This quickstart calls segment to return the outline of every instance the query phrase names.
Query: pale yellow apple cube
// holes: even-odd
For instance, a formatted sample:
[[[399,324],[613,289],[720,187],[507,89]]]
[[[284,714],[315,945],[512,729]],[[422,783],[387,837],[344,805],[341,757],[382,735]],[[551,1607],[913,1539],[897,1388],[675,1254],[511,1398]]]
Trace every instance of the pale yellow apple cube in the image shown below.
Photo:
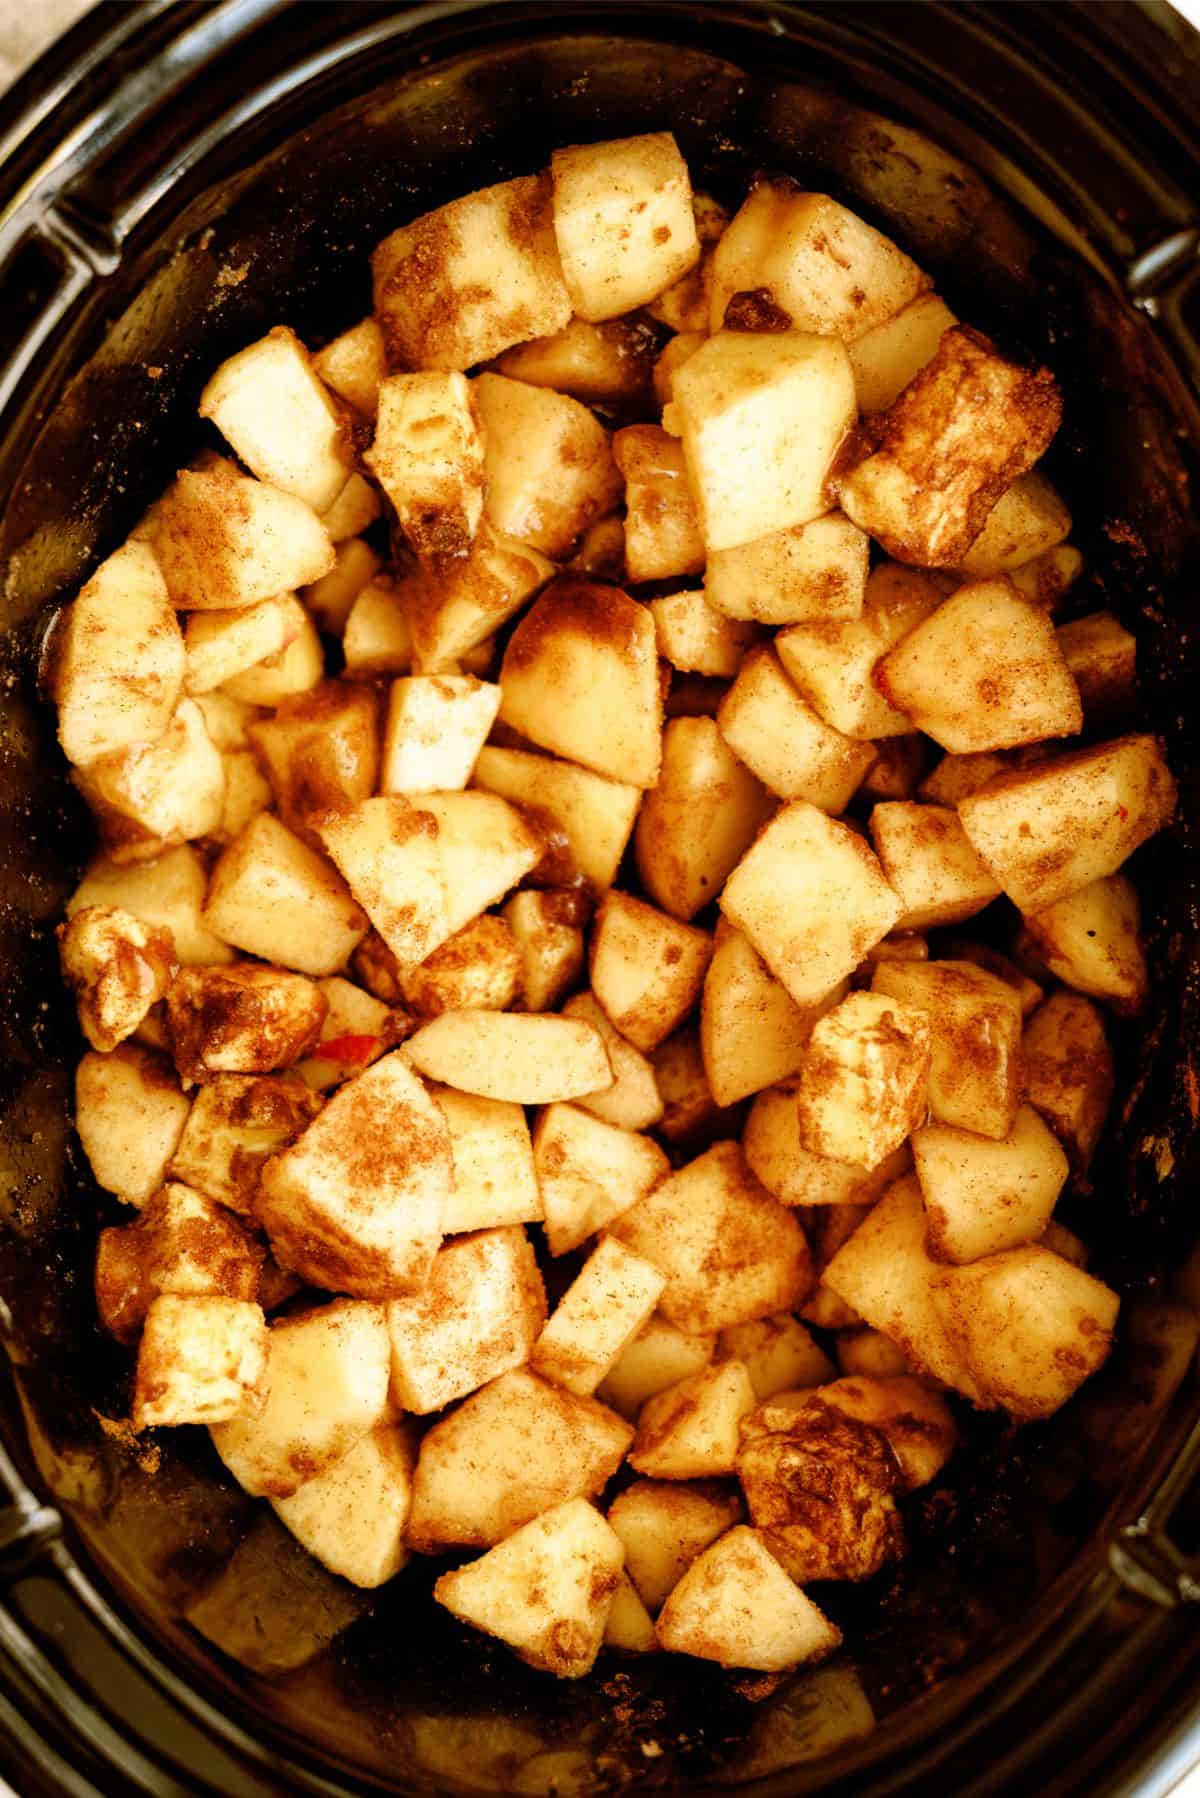
[[[566,286],[576,313],[589,322],[615,318],[658,297],[692,268],[700,254],[687,166],[671,133],[660,132],[555,150],[551,162],[554,191],[554,226]]]
[[[356,600],[380,572],[382,562],[378,553],[359,537],[353,536],[336,546],[334,566],[328,574],[304,589],[300,597],[321,631],[328,635],[342,638]]]
[[[388,372],[383,334],[375,317],[368,317],[341,333],[313,355],[313,365],[318,375],[330,389],[365,417],[374,417],[380,385]]]
[[[893,564],[880,564],[868,578],[860,617],[794,625],[778,634],[775,647],[786,672],[800,693],[831,727],[852,738],[875,741],[913,732],[914,724],[907,714],[893,706],[874,684],[874,670],[884,655],[937,609],[943,596],[929,575]]]
[[[426,1078],[468,1093],[520,1104],[545,1104],[574,1099],[601,1089],[612,1077],[603,1039],[592,1025],[574,1019],[542,1014],[521,1014],[463,1010],[445,1012],[425,1025],[405,1045],[405,1054]]]
[[[591,1235],[610,1226],[617,1217],[658,1185],[671,1172],[667,1155],[648,1137],[589,1114],[575,1104],[550,1104],[540,1116],[533,1134],[533,1154],[549,1250],[555,1256],[578,1247]]]
[[[931,1059],[931,1023],[925,1011],[874,992],[852,993],[815,1025],[801,1065],[798,1090],[799,1128],[801,1143],[815,1154],[873,1169],[898,1148],[925,1118]]]
[[[855,339],[848,347],[855,380],[858,408],[864,414],[887,410],[934,355],[944,333],[958,321],[940,297],[927,291],[918,295],[891,317]]]
[[[410,635],[410,652],[417,672],[457,672],[461,660],[488,642],[499,628],[520,611],[555,572],[554,564],[537,550],[494,531],[486,515],[482,518],[469,555],[442,561],[436,569],[426,566],[417,574],[400,582],[395,592]],[[408,665],[407,661],[393,670],[401,673]]]
[[[688,921],[715,897],[774,809],[774,799],[721,735],[717,722],[707,717],[669,718],[663,734],[662,767],[657,785],[644,796],[637,820],[635,843],[638,872],[649,897],[673,916]]]
[[[591,524],[613,509],[621,495],[621,477],[614,462],[609,435],[589,409],[568,396],[486,371],[472,380],[471,390],[484,439],[485,509],[493,529],[554,558],[562,558]]]
[[[603,1236],[554,1310],[534,1344],[529,1359],[533,1370],[580,1396],[590,1396],[650,1316],[665,1285],[665,1278],[652,1264],[633,1253],[612,1236]]]
[[[699,573],[705,567],[705,545],[681,446],[676,437],[654,424],[628,426],[615,433],[612,445],[614,458],[625,483],[626,515],[624,537],[625,566],[632,582],[675,578]]]
[[[768,1550],[758,1532],[742,1526],[730,1530],[693,1563],[665,1604],[655,1627],[661,1647],[725,1665],[775,1673],[828,1656],[841,1642],[841,1633],[799,1589]]]
[[[394,507],[400,528],[412,548],[422,557],[461,556],[468,552],[482,516],[485,484],[485,432],[467,380],[460,372],[425,371],[387,376],[379,389],[375,437],[363,459]]]
[[[102,563],[59,619],[50,644],[50,683],[58,714],[58,734],[64,753],[75,765],[85,765],[157,739],[169,726],[180,695],[185,671],[184,645],[168,588],[154,553],[143,543],[129,541]]]
[[[758,1402],[764,1401],[781,1392],[817,1387],[834,1377],[834,1368],[828,1356],[801,1321],[785,1311],[775,1316],[727,1328],[721,1332],[718,1341],[718,1359],[739,1360],[745,1367]]]
[[[935,1258],[960,1264],[1035,1241],[1042,1236],[1068,1174],[1068,1159],[1049,1128],[1029,1105],[1019,1109],[1010,1134],[999,1142],[941,1124],[930,1124],[913,1132],[912,1150],[927,1213],[929,1248]]]
[[[443,1086],[432,1086],[431,1093],[447,1121],[453,1165],[453,1188],[443,1201],[443,1228],[446,1235],[542,1220],[543,1210],[535,1171],[529,1127],[522,1106],[462,1092]]]
[[[718,923],[713,956],[705,980],[701,1004],[700,1043],[708,1086],[717,1105],[726,1106],[789,1078],[798,1072],[820,1008],[797,1006],[781,983],[774,978],[747,938],[722,920]],[[845,995],[835,988],[834,1002]]]
[[[676,593],[652,600],[650,604],[660,655],[677,670],[715,676],[731,676],[735,674],[746,652],[758,638],[753,627],[729,618],[708,606],[703,590]]]
[[[1058,547],[1071,530],[1071,516],[1059,493],[1040,472],[1033,468],[1006,489],[988,515],[987,522],[960,561],[965,576],[988,577],[1016,571]]]
[[[1020,997],[1008,983],[973,963],[948,961],[888,962],[875,967],[871,992],[926,1011],[930,1020],[932,1059],[927,1092],[931,1115],[935,1120],[997,1140],[1009,1135],[1019,1103],[1022,1013]]]
[[[647,1399],[708,1366],[713,1359],[717,1340],[713,1333],[693,1335],[680,1330],[656,1312],[627,1345],[597,1388],[597,1397],[627,1418],[634,1419]]]
[[[1100,880],[1025,918],[1026,933],[1051,974],[1075,990],[1110,1003],[1120,1013],[1136,1013],[1146,1001],[1148,975],[1136,887],[1126,876],[1117,874]]]
[[[124,1042],[108,1054],[85,1053],[76,1070],[74,1124],[97,1184],[138,1208],[160,1188],[187,1121],[190,1104],[169,1061],[137,1043]]]
[[[224,852],[213,870],[202,921],[218,938],[245,952],[317,977],[340,971],[366,932],[367,920],[334,867],[267,812],[257,816]]]
[[[743,1130],[742,1143],[748,1166],[766,1189],[783,1204],[795,1207],[832,1209],[842,1212],[869,1205],[890,1185],[911,1168],[911,1156],[906,1148],[898,1149],[872,1169],[814,1153],[801,1141],[797,1079],[758,1093]]]
[[[628,780],[614,780],[565,760],[489,744],[482,749],[474,766],[474,785],[501,796],[535,819],[544,816],[553,832],[565,838],[572,872],[578,872],[598,892],[612,886],[631,834],[642,797],[642,789]]]
[[[583,923],[587,909],[574,889],[527,889],[513,895],[505,904],[503,915],[520,957],[519,993],[524,1011],[541,1012],[556,1009],[569,990],[577,984],[584,972],[585,950]]]
[[[704,598],[713,609],[733,619],[753,620],[772,626],[857,618],[862,612],[868,574],[869,540],[842,512],[833,511],[805,523],[774,532],[734,548],[715,551],[708,557],[704,580]]]
[[[961,922],[977,914],[1000,895],[999,886],[967,838],[956,811],[949,807],[898,801],[874,806],[870,819],[871,838],[888,882],[902,899],[905,909],[896,926],[902,931],[919,931]]]
[[[617,1030],[644,1053],[659,1045],[689,1012],[699,996],[712,952],[711,935],[612,888],[598,907],[591,938],[589,968],[592,991]]]
[[[1029,1018],[1022,1041],[1023,1086],[1025,1097],[1053,1129],[1068,1154],[1077,1176],[1085,1180],[1110,1106],[1115,1084],[1113,1057],[1102,1018],[1095,1005],[1081,995],[1063,992],[1053,994]]]
[[[202,391],[198,412],[215,425],[247,468],[261,480],[300,499],[319,514],[333,504],[353,467],[353,451],[341,417],[304,346],[287,326],[275,326],[267,335],[221,363]]]
[[[416,793],[462,789],[469,783],[478,755],[495,721],[501,701],[501,688],[469,676],[421,675],[399,680],[392,684],[385,728],[379,790],[384,793]]]
[[[307,1551],[336,1575],[363,1589],[376,1589],[400,1571],[411,1557],[403,1539],[410,1508],[415,1452],[404,1428],[388,1422],[362,1438],[342,1459],[288,1496],[273,1500],[274,1512]]]
[[[875,746],[848,738],[827,724],[797,691],[771,649],[764,646],[748,655],[717,710],[718,729],[740,760],[773,792],[785,799],[802,799],[833,815],[843,812],[876,756]]]
[[[1111,612],[1101,611],[1059,626],[1055,635],[1069,670],[1076,684],[1089,728],[1121,720],[1132,714],[1136,703],[1136,640]]]
[[[739,1449],[739,1420],[755,1408],[755,1393],[746,1370],[740,1361],[732,1360],[713,1365],[648,1399],[639,1413],[636,1438],[629,1454],[630,1463],[641,1475],[664,1480],[693,1480],[732,1474]]]
[[[589,1023],[599,1034],[610,1062],[611,1084],[579,1097],[577,1105],[603,1121],[627,1131],[647,1130],[661,1120],[664,1109],[653,1066],[646,1057],[615,1029],[591,991],[572,996],[563,1007],[563,1016]]]
[[[406,1412],[427,1416],[529,1360],[546,1318],[545,1292],[529,1240],[520,1225],[467,1234],[444,1246],[433,1259],[427,1283],[411,1296],[388,1303],[387,1312],[392,1351],[392,1389],[397,1402]]]
[[[212,1294],[196,1295],[163,1294],[150,1304],[139,1347],[131,1421],[135,1429],[167,1425],[215,1424],[260,1413],[265,1402],[268,1355],[266,1324],[261,1308],[254,1302]]]

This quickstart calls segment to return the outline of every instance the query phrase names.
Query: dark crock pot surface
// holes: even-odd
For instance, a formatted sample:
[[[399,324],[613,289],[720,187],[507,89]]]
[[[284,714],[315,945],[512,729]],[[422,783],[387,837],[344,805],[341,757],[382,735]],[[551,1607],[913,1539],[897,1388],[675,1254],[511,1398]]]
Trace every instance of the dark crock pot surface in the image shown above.
[[[201,1430],[128,1435],[129,1358],[97,1328],[90,1282],[95,1231],[122,1209],[96,1189],[68,1128],[70,1075],[81,1045],[58,975],[52,926],[93,842],[35,683],[48,618],[204,438],[194,412],[200,385],[221,358],[281,320],[317,344],[369,309],[368,249],[390,228],[465,190],[543,165],[558,142],[673,128],[700,184],[735,202],[758,166],[781,168],[860,209],[918,255],[953,308],[1013,349],[1045,357],[1065,387],[1066,422],[1046,466],[1070,503],[1089,570],[1071,612],[1110,607],[1139,634],[1141,726],[1162,731],[1182,790],[1180,823],[1137,856],[1155,974],[1151,1012],[1119,1036],[1120,1092],[1091,1191],[1061,1213],[1093,1246],[1095,1271],[1130,1295],[1156,1291],[1193,1240],[1200,1104],[1194,651],[1200,555],[1191,504],[1198,364],[1186,362],[1200,288],[1166,255],[1155,323],[1122,290],[1159,279],[1145,253],[1196,223],[1185,180],[1199,171],[1161,93],[1136,119],[1136,155],[1122,149],[1120,112],[1159,43],[1138,33],[1115,44],[1088,7],[776,6],[294,7],[233,1],[213,8],[150,5],[62,101],[64,123],[139,80],[119,129],[48,179],[47,125],[9,159],[37,203],[10,231],[0,338],[13,350],[3,445],[0,792],[0,1285],[12,1371],[2,1396],[15,1506],[0,1537],[0,1722],[24,1771],[23,1791],[493,1790],[567,1793],[754,1782],[760,1791],[1103,1791],[1122,1765],[1113,1732],[1190,1704],[1195,1646],[1175,1611],[1131,1598],[1107,1566],[1107,1544],[1155,1489],[1196,1417],[1193,1392],[1165,1416],[1150,1403],[1146,1351],[1125,1344],[1067,1413],[1021,1432],[963,1410],[969,1442],[944,1482],[907,1500],[910,1557],[869,1583],[813,1592],[847,1634],[847,1651],[774,1693],[694,1661],[603,1659],[591,1681],[556,1685],[457,1624],[428,1598],[437,1564],[419,1558],[372,1602],[309,1561],[265,1507],[234,1490]],[[985,171],[923,177],[920,150],[864,106],[922,125]],[[188,1720],[184,1692],[159,1689],[181,1673],[216,1709]],[[123,1618],[166,1660],[148,1680]],[[46,1764],[30,1734],[51,1738],[80,1787]],[[84,60],[120,8],[68,41]],[[109,1613],[80,1568],[116,1593]],[[1034,1778],[1009,1756],[1044,1756]],[[1093,57],[1084,96],[1072,71]],[[1043,86],[1047,57],[1066,78]]]

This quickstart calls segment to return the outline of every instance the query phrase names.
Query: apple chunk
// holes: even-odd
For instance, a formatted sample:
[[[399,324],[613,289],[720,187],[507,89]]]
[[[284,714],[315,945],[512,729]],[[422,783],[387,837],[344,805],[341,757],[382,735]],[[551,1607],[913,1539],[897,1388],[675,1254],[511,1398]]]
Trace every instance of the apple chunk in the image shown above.
[[[75,1128],[97,1184],[138,1208],[160,1188],[187,1121],[190,1105],[169,1062],[136,1042],[124,1042],[108,1054],[86,1053],[77,1066],[75,1081]]]
[[[818,1012],[816,1008],[798,1006],[770,972],[747,938],[721,919],[717,928],[713,957],[706,975],[701,1006],[700,1043],[709,1088],[717,1105],[726,1106],[784,1080],[799,1070]]]
[[[622,1570],[624,1550],[608,1523],[580,1497],[555,1507],[531,1521],[473,1563],[440,1577],[433,1595],[458,1618],[508,1643],[529,1665],[562,1678],[579,1679],[590,1673],[597,1657]]]
[[[698,574],[705,566],[705,549],[681,446],[675,437],[656,425],[633,425],[616,432],[613,439],[613,455],[626,484],[625,559],[629,580],[636,582]]]
[[[559,1103],[548,1105],[538,1120],[533,1137],[534,1162],[543,1207],[547,1245],[555,1257],[579,1246],[590,1236],[608,1225],[667,1176],[671,1168],[664,1151],[650,1138],[595,1117],[576,1106]]]
[[[430,793],[412,801],[398,795],[370,797],[351,809],[323,814],[313,821],[315,828],[352,891],[405,972],[420,964],[488,907],[502,898],[541,859],[542,841],[518,812],[498,796],[477,792]]]
[[[1068,1160],[1051,1131],[1033,1108],[1025,1104],[1018,1112],[1010,1135],[998,1142],[941,1124],[930,1124],[913,1132],[912,1149],[926,1207],[930,1251],[939,1259],[961,1264],[1036,1240],[1045,1229],[1068,1174]]]
[[[955,753],[991,751],[1078,733],[1084,720],[1078,692],[1046,613],[1022,597],[1005,577],[973,581],[960,588],[877,665],[874,681],[888,700],[945,749]]]
[[[547,837],[564,836],[572,868],[599,892],[613,885],[643,796],[640,788],[625,780],[613,780],[564,760],[486,744],[477,758],[473,778],[475,786],[504,797],[536,822],[548,826]]]
[[[466,370],[526,338],[556,332],[568,323],[573,309],[563,281],[553,228],[551,180],[548,174],[523,177],[471,192],[410,222],[384,239],[372,254],[375,310],[392,364],[411,369]]]
[[[438,1410],[527,1361],[546,1319],[546,1295],[525,1230],[517,1226],[466,1234],[442,1248],[434,1258],[427,1283],[409,1297],[392,1301],[387,1308],[392,1351],[392,1383],[395,1397],[404,1410],[423,1416]]]
[[[469,1011],[446,1011],[415,1033],[403,1052],[426,1077],[470,1094],[522,1104],[547,1104],[592,1093],[613,1082],[608,1059],[600,1033],[592,1026],[576,1019],[543,1015]]]
[[[807,801],[797,800],[786,805],[762,831],[728,881],[719,901],[728,922],[742,930],[799,1006],[819,1003],[895,925],[904,908],[867,845],[847,826],[830,818]]]
[[[565,557],[584,531],[618,504],[622,481],[613,459],[608,433],[589,409],[568,396],[485,371],[471,383],[485,442],[486,514],[494,530],[559,560]]]
[[[886,877],[906,907],[896,926],[902,931],[919,931],[962,922],[978,913],[999,896],[999,886],[967,838],[956,812],[950,807],[895,801],[874,806],[870,819],[870,835]]]
[[[679,717],[668,720],[663,734],[662,769],[657,786],[643,797],[634,838],[638,869],[649,897],[671,915],[686,922],[714,898],[775,807],[772,798],[723,738],[715,721],[705,717]]]
[[[954,326],[942,336],[934,355],[875,424],[879,448],[841,481],[840,498],[843,510],[896,560],[928,567],[958,566],[1006,488],[1038,460],[1058,429],[1062,404],[1055,380],[1047,369],[1026,369],[1004,358],[987,338],[965,326]]]
[[[545,592],[513,632],[501,666],[501,719],[540,746],[612,778],[646,788],[655,785],[660,768],[662,715],[654,624],[650,612],[616,588],[564,578]]]
[[[591,990],[618,1031],[644,1053],[658,1046],[684,1018],[699,996],[713,948],[710,935],[614,889],[606,895],[595,917],[590,953]]]
[[[853,376],[844,346],[833,339],[794,332],[763,336],[721,330],[676,373],[673,411],[677,414],[687,468],[708,553],[729,549],[820,516],[829,509],[827,486],[834,460],[856,417]]]
[[[217,937],[250,955],[257,955],[312,976],[328,976],[342,969],[367,930],[367,920],[334,867],[272,816],[265,812],[256,816],[221,856],[212,874],[202,920]]]
[[[553,1505],[598,1492],[615,1473],[634,1435],[629,1424],[595,1400],[575,1396],[523,1368],[505,1374],[473,1394],[436,1423],[421,1442],[408,1537],[416,1551],[429,1554],[453,1547],[490,1547]]]
[[[767,1193],[749,1171],[738,1144],[723,1141],[661,1183],[611,1223],[611,1233],[666,1274],[667,1286],[659,1302],[662,1313],[680,1328],[703,1334],[794,1308],[810,1291],[814,1278],[807,1245],[797,1219]]]
[[[404,1428],[388,1422],[361,1439],[341,1460],[297,1489],[293,1495],[272,1501],[276,1514],[307,1551],[331,1571],[359,1587],[373,1589],[391,1579],[410,1559],[403,1535],[411,1503],[414,1450]]]
[[[930,1020],[932,1056],[928,1088],[929,1108],[935,1120],[994,1139],[1007,1137],[1015,1120],[1019,1099],[1022,1012],[1020,998],[1012,986],[987,970],[967,961],[889,962],[878,965],[872,979],[872,992],[927,1011]]]
[[[922,1009],[874,993],[853,993],[815,1024],[801,1064],[798,1099],[801,1144],[816,1154],[873,1169],[898,1149],[925,1117],[931,1053],[930,1020]]]
[[[840,512],[833,511],[804,524],[777,531],[737,547],[714,552],[709,556],[704,579],[704,598],[713,609],[731,618],[778,626],[799,622],[857,618],[861,613],[868,574],[869,541],[863,532]]]
[[[1140,916],[1137,890],[1125,875],[1107,876],[1025,919],[1026,936],[1051,974],[1078,991],[1110,1003],[1120,1013],[1135,1014],[1145,1002],[1148,986],[1146,956],[1140,930]]]
[[[662,1648],[731,1666],[773,1673],[828,1656],[841,1642],[840,1632],[798,1588],[768,1550],[757,1531],[741,1526],[731,1529],[695,1561],[668,1598],[655,1628]]]
[[[580,1396],[590,1396],[630,1342],[648,1320],[666,1282],[659,1270],[609,1235],[600,1239],[578,1276],[560,1300],[533,1347],[529,1362],[534,1371]]]
[[[469,384],[461,373],[429,371],[391,375],[379,388],[375,438],[364,459],[394,507],[401,530],[419,557],[462,556],[469,551],[483,512],[485,481],[485,448],[483,430]]]
[[[639,1414],[637,1434],[628,1459],[637,1472],[657,1479],[682,1481],[732,1474],[738,1453],[740,1420],[753,1410],[756,1396],[747,1372],[741,1361],[730,1360],[708,1367],[648,1399]]]
[[[314,369],[307,350],[289,327],[276,325],[268,334],[221,363],[206,385],[200,397],[200,416],[212,421],[247,468],[260,479],[301,499],[320,515],[335,502],[352,469],[354,455],[339,411]]]
[[[798,692],[771,649],[764,647],[748,655],[718,708],[717,723],[723,737],[743,763],[773,792],[785,799],[803,799],[834,815],[843,812],[878,754],[874,745],[850,739],[826,723]]]
[[[465,676],[428,675],[399,680],[392,685],[383,747],[380,788],[384,794],[447,791],[465,788],[498,711],[501,697],[500,687]]]
[[[100,565],[61,618],[51,644],[53,696],[58,709],[58,734],[64,752],[72,763],[83,765],[159,737],[169,724],[181,691],[185,666],[184,645],[166,583],[153,552],[144,544],[130,541]]]
[[[1157,738],[1133,734],[998,777],[959,803],[959,814],[968,837],[1005,892],[1026,916],[1048,906],[1117,871],[1133,850],[1170,821],[1176,806],[1176,787]]]
[[[1101,1016],[1095,1005],[1080,995],[1062,992],[1054,994],[1030,1016],[1022,1041],[1023,1084],[1026,1099],[1042,1115],[1065,1147],[1077,1176],[1085,1180],[1104,1124],[1115,1085],[1113,1058]]]
[[[278,1260],[318,1287],[383,1299],[411,1292],[425,1283],[441,1240],[443,1206],[454,1181],[450,1142],[443,1115],[399,1050],[383,1058],[338,1091],[298,1140],[265,1166],[255,1208]]]
[[[266,1394],[267,1332],[261,1307],[250,1301],[226,1296],[163,1294],[151,1302],[139,1346],[135,1387],[130,1420],[135,1430],[164,1425],[216,1424],[257,1415],[263,1408]]]
[[[688,168],[671,133],[660,132],[555,150],[551,162],[554,191],[554,223],[565,283],[577,316],[590,321],[609,320],[651,301],[680,279],[700,258]]]

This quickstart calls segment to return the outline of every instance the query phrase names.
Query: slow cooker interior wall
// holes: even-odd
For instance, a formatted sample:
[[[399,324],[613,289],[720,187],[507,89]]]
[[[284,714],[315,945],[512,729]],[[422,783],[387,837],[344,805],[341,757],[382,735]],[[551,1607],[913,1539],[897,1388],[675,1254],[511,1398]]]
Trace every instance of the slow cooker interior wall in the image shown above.
[[[0,947],[4,976],[8,1146],[17,1170],[9,1212],[17,1228],[0,1265],[28,1387],[55,1399],[44,1421],[60,1443],[76,1429],[89,1437],[86,1400],[109,1406],[120,1388],[118,1363],[93,1330],[87,1266],[97,1204],[64,1140],[65,1075],[78,1042],[58,991],[48,925],[88,846],[83,823],[31,689],[41,610],[117,540],[173,468],[196,446],[192,402],[211,364],[282,316],[311,338],[326,335],[362,314],[367,302],[365,251],[401,218],[462,190],[539,164],[556,141],[671,124],[706,179],[733,194],[759,159],[782,162],[858,204],[863,198],[823,164],[821,139],[793,141],[790,155],[762,154],[765,84],[696,51],[673,49],[668,66],[639,43],[607,51],[577,38],[567,47],[518,51],[396,93],[383,89],[291,144],[269,167],[199,197],[112,279],[108,299],[121,321],[64,396],[29,463],[0,537],[8,568],[9,666],[23,684],[7,719],[0,873],[7,905]],[[1194,564],[1173,406],[1181,394],[1146,335],[1104,287],[1041,248],[1027,269],[985,259],[982,276],[958,245],[943,281],[967,317],[1046,353],[1069,385],[1069,427],[1055,470],[1072,495],[1088,550],[1110,601],[1144,626],[1147,719],[1172,732],[1179,766],[1194,767],[1181,673],[1190,619],[1179,600]],[[1149,1270],[1167,1260],[1167,1232],[1177,1223],[1187,1130],[1194,971],[1188,828],[1146,861],[1162,926],[1156,938],[1160,980],[1158,1071],[1145,1099],[1179,1153],[1179,1175],[1165,1185],[1143,1171],[1147,1113],[1138,1113],[1108,1157],[1113,1176],[1097,1199],[1116,1258]],[[208,1521],[210,1559],[225,1548],[224,1512]],[[77,1401],[62,1405],[64,1369]],[[1131,440],[1153,448],[1130,458]],[[169,243],[185,247],[164,264]]]

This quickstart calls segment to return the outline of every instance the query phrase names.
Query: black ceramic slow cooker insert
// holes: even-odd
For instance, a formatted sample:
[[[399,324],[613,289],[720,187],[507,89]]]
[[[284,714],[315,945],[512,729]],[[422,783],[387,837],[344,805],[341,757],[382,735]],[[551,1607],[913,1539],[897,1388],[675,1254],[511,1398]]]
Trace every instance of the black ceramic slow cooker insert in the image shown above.
[[[918,256],[957,313],[1056,370],[1067,416],[1049,462],[1089,564],[1078,610],[1109,606],[1139,635],[1140,727],[1162,732],[1182,790],[1179,822],[1137,857],[1155,975],[1151,1010],[1118,1044],[1121,1086],[1090,1194],[1076,1201],[1097,1270],[1137,1303],[1162,1294],[1196,1236],[1200,1043],[1197,679],[1200,559],[1193,493],[1200,422],[1200,38],[1158,0],[765,4],[287,4],[280,0],[147,0],[93,10],[0,105],[0,1302],[7,1357],[0,1392],[0,1767],[24,1798],[126,1794],[528,1793],[573,1798],[630,1790],[742,1789],[762,1794],[1164,1794],[1200,1754],[1198,1411],[1194,1377],[1167,1406],[1135,1341],[1052,1423],[1019,1431],[983,1417],[947,1486],[909,1502],[910,1558],[866,1586],[829,1595],[850,1646],[768,1699],[700,1662],[602,1662],[593,1680],[559,1686],[473,1639],[428,1600],[431,1569],[419,1560],[372,1601],[327,1575],[223,1475],[202,1431],[139,1445],[118,1426],[127,1404],[125,1355],[99,1333],[90,1286],[96,1229],[111,1213],[71,1141],[68,1092],[80,1041],[58,980],[52,926],[93,844],[36,685],[47,622],[200,442],[195,400],[215,363],[280,321],[316,345],[369,310],[368,250],[403,221],[470,189],[543,166],[557,144],[673,129],[700,185],[736,202],[756,168],[784,170],[860,210]]]

